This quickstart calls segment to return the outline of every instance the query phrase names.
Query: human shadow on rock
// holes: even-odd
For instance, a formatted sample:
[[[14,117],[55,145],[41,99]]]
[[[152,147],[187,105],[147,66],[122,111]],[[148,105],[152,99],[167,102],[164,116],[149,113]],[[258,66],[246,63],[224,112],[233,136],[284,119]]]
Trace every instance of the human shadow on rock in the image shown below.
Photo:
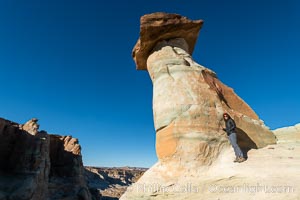
[[[237,138],[237,142],[244,154],[246,159],[248,158],[248,151],[252,149],[256,149],[258,148],[254,141],[251,139],[245,131],[239,128],[236,128]]]

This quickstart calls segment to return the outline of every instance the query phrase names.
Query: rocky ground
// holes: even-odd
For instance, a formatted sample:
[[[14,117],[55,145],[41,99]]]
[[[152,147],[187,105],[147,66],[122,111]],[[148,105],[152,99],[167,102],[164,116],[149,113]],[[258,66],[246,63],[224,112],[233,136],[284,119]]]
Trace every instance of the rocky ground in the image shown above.
[[[94,197],[97,193],[102,196],[100,200],[116,200],[120,198],[126,190],[128,186],[134,183],[143,175],[147,168],[122,167],[118,168],[98,167],[85,167],[85,172],[87,179],[88,186]]]
[[[78,140],[70,136],[50,135],[35,128],[35,123],[29,128],[0,118],[0,145],[1,149],[0,158],[0,200],[24,200],[57,199],[71,200],[75,199],[114,200],[120,199],[141,200],[186,199],[190,200],[213,199],[240,199],[241,195],[245,199],[299,199],[300,171],[300,124],[293,126],[274,130],[277,140],[277,144],[272,144],[260,149],[252,149],[247,152],[248,158],[245,163],[233,163],[234,153],[230,147],[222,151],[217,160],[211,166],[198,166],[197,168],[189,166],[183,170],[178,162],[158,163],[152,169],[128,167],[115,168],[99,167],[87,167],[83,168]]]
[[[230,148],[222,152],[218,160],[208,167],[203,166],[199,166],[197,170],[187,171],[181,171],[181,174],[177,173],[170,173],[170,169],[174,169],[177,164],[166,166],[158,163],[155,168],[148,170],[137,184],[132,185],[121,199],[140,200],[160,200],[167,199],[171,200],[175,199],[182,200],[202,200],[250,199],[270,199],[274,200],[291,199],[295,200],[300,199],[300,142],[300,125],[274,130],[279,139],[277,144],[267,146],[260,149],[253,149],[248,152],[248,160],[242,163],[233,163],[234,153]]]

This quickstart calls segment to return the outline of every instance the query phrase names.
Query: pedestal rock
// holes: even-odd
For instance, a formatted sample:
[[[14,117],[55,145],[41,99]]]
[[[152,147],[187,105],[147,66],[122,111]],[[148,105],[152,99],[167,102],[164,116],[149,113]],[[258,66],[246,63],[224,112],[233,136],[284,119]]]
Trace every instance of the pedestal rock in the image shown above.
[[[169,188],[177,184],[182,180],[190,180],[194,178],[203,176],[203,170],[211,167],[224,155],[223,153],[229,151],[227,156],[235,157],[229,143],[226,133],[222,130],[224,123],[222,115],[225,111],[234,119],[237,125],[237,133],[239,144],[245,153],[251,149],[258,149],[276,143],[276,137],[245,101],[240,98],[234,91],[219,80],[215,72],[195,62],[191,56],[200,30],[203,24],[203,20],[190,20],[177,14],[154,13],[141,16],[140,37],[132,53],[138,70],[147,70],[153,83],[153,114],[156,133],[156,150],[158,161],[136,184],[123,195],[121,199],[141,199],[154,198],[161,188]],[[143,191],[135,191],[140,189],[143,184]],[[168,198],[166,194],[161,199]],[[155,184],[161,187],[155,188]],[[176,199],[172,196],[168,199]]]

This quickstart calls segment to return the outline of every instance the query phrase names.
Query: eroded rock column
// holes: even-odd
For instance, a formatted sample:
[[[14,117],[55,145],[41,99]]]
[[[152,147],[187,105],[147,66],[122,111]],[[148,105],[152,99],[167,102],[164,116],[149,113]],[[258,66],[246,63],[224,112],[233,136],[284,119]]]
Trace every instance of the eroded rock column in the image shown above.
[[[240,145],[244,150],[263,147],[269,144],[274,144],[276,141],[274,134],[268,129],[248,104],[235,94],[233,90],[218,80],[217,75],[212,71],[194,62],[191,56],[200,30],[203,24],[203,20],[190,20],[177,14],[157,13],[141,16],[140,37],[133,50],[133,56],[138,70],[148,70],[153,83],[153,104],[154,122],[156,133],[156,150],[159,161],[164,162],[171,161],[176,163],[180,163],[184,166],[192,166],[185,163],[196,163],[195,166],[211,164],[217,157],[224,146],[230,147],[228,141],[226,134],[222,129],[225,125],[221,115],[227,111],[236,122],[238,127],[237,132]]]
[[[202,71],[206,69],[193,61],[188,52],[189,47],[184,38],[177,38],[158,43],[148,58],[147,63],[147,68],[153,83],[153,104],[154,122],[157,133],[156,148],[158,157],[162,160],[169,159],[178,159],[183,162],[198,161],[204,164],[210,163],[219,151],[222,146],[227,141],[222,131],[222,115],[224,111],[221,104],[216,94],[210,90],[202,75]]]

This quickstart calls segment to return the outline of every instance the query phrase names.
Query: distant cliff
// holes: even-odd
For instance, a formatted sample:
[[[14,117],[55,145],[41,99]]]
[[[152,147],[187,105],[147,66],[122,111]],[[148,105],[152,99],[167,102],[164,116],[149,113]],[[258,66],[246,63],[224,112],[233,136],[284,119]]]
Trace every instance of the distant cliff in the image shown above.
[[[39,131],[38,120],[34,118],[22,125],[0,118],[0,199],[3,200],[68,200],[88,200],[95,199],[91,195],[86,183],[81,154],[81,148],[77,139],[70,136],[51,135],[44,131]]]
[[[126,191],[127,187],[134,183],[143,175],[147,168],[119,167],[121,168],[93,167],[85,167],[86,171],[86,176],[89,188],[93,196],[101,194],[103,200],[115,200],[119,199],[122,194]]]

